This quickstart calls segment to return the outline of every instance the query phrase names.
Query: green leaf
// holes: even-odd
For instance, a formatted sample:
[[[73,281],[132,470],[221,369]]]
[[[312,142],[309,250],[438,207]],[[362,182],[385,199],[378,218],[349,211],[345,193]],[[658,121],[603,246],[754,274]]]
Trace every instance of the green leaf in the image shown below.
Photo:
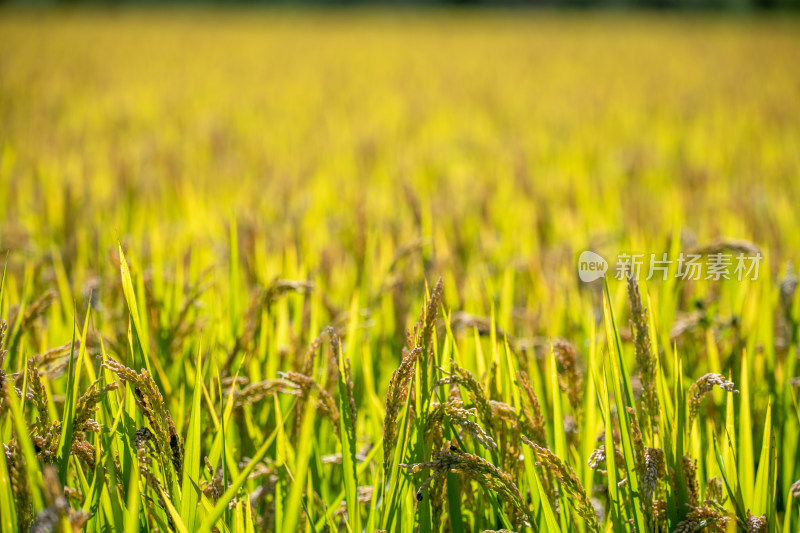
[[[180,516],[183,522],[190,530],[194,530],[197,511],[198,495],[196,487],[199,482],[201,469],[201,414],[202,386],[197,382],[202,382],[202,366],[201,351],[198,347],[196,370],[196,382],[193,390],[192,405],[190,414],[188,431],[185,444],[185,459],[183,469],[183,477],[181,487],[181,509]]]
[[[73,439],[73,429],[77,399],[79,395],[79,385],[83,359],[86,352],[86,341],[91,310],[91,297],[89,300],[83,330],[81,336],[78,360],[74,359],[75,324],[73,320],[73,338],[68,366],[68,384],[65,399],[65,405],[59,442],[57,456],[58,471],[59,479],[62,485],[67,485],[67,475]]]
[[[312,450],[313,442],[312,436],[317,408],[317,398],[312,392],[307,399],[302,421],[299,439],[292,470],[294,476],[285,506],[286,512],[283,523],[283,533],[294,533],[299,520],[300,512],[302,508],[302,497],[305,486],[305,479]]]
[[[123,291],[129,311],[132,324],[132,342],[134,361],[133,365],[134,369],[139,368],[143,362],[146,369],[152,374],[148,352],[148,347],[143,341],[144,338],[142,325],[137,302],[136,294],[129,267],[120,243],[118,246],[120,258],[120,267]]]
[[[130,480],[127,493],[128,491],[127,503],[125,511],[125,533],[137,533],[140,528],[140,520],[139,513],[140,501],[139,474],[138,470],[134,469],[130,476]]]
[[[754,500],[754,488],[755,480],[754,467],[755,461],[752,436],[753,430],[753,423],[751,418],[748,370],[747,361],[747,352],[743,350],[742,357],[739,388],[740,392],[739,396],[738,439],[738,447],[739,461],[738,465],[739,483],[746,504],[752,507]]]
[[[344,356],[340,346],[334,348],[338,358],[338,393],[340,417],[340,429],[342,445],[342,473],[346,496],[348,518],[351,528],[355,531],[361,531],[359,503],[358,502],[356,462],[356,445],[355,422],[352,418],[349,400],[351,392],[346,380]]]
[[[633,415],[627,409],[634,406],[630,380],[625,369],[618,329],[616,325],[613,310],[610,304],[610,298],[607,281],[605,282],[604,301],[604,312],[608,346],[610,354],[610,365],[606,366],[611,373],[610,378],[616,404],[619,421],[622,452],[624,457],[629,490],[634,496],[634,500],[638,497],[639,490],[631,427]],[[647,531],[646,523],[640,506],[637,501],[632,501],[630,506],[633,514],[634,522],[638,531]],[[613,450],[613,441],[610,447],[606,449]]]
[[[17,529],[17,524],[13,493],[12,493],[10,480],[7,467],[6,457],[4,452],[0,449],[0,525],[3,533],[16,533]]]
[[[252,457],[250,461],[246,466],[233,481],[225,492],[219,499],[211,511],[207,513],[201,524],[197,530],[203,532],[210,531],[213,526],[215,526],[224,513],[228,506],[254,469],[264,457],[278,434],[279,429],[283,428],[280,424],[261,445]],[[315,406],[315,402],[310,402],[310,405]]]
[[[160,485],[157,487],[162,497],[162,499],[172,520],[176,530],[179,533],[189,533],[189,531],[181,518],[180,514],[176,510],[168,496]]]

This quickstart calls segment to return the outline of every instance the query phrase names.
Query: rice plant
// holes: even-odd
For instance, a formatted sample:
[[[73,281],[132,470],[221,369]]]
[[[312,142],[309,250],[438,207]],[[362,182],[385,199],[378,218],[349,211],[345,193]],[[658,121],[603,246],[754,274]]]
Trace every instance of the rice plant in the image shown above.
[[[797,21],[787,18],[728,19],[614,15],[601,22],[588,15],[483,13],[325,14],[274,12],[77,11],[40,18],[21,11],[3,11],[0,24],[0,189],[0,531],[109,531],[592,532],[797,531],[800,488],[798,378],[800,299],[797,294],[800,115]],[[665,257],[663,272],[611,262],[605,277],[586,283],[579,278],[579,254],[589,249],[605,257]],[[761,257],[758,272],[744,278],[713,275],[725,257]],[[686,276],[692,264],[710,274]]]

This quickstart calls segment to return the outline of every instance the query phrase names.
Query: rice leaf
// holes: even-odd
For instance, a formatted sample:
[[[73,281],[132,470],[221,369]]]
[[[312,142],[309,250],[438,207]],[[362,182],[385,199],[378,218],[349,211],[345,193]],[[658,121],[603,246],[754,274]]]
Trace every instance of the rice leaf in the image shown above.
[[[201,403],[202,387],[195,383],[193,392],[188,431],[185,443],[183,474],[181,486],[181,505],[180,518],[187,529],[194,530],[197,511],[198,496],[195,486],[199,483],[201,464]],[[196,381],[202,381],[202,366],[201,351],[199,348],[196,363]]]
[[[73,329],[73,338],[68,367],[68,380],[62,426],[59,442],[57,459],[59,480],[62,485],[66,485],[70,457],[73,439],[73,427],[75,415],[76,404],[79,394],[79,385],[83,359],[86,352],[86,341],[91,311],[91,297],[87,310],[84,325],[80,340],[80,347],[77,362],[74,357],[75,329]]]

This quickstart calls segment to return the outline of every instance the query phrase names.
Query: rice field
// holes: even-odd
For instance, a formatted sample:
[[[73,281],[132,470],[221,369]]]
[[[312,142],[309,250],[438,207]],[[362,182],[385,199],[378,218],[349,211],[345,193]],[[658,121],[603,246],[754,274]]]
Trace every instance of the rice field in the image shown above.
[[[798,264],[800,255],[800,20],[770,16],[474,11],[87,10],[31,11],[0,10],[0,264],[0,531],[435,532],[791,532],[800,530],[800,453]]]

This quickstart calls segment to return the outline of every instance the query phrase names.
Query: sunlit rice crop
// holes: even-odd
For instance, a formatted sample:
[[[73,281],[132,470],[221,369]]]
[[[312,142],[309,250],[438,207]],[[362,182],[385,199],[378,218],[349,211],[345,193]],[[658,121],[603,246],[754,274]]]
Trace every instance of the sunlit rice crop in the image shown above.
[[[0,384],[0,531],[416,531],[614,531],[797,531],[800,413],[797,402],[800,304],[795,266],[800,260],[797,208],[800,203],[800,28],[792,18],[504,12],[67,11],[50,13],[0,10]],[[760,257],[758,276],[686,276],[678,259],[696,255],[704,269],[728,255],[732,274],[738,257]],[[579,279],[577,257],[588,249],[609,261],[606,278],[586,283]],[[614,259],[623,254],[643,254],[640,276]],[[650,271],[651,256],[670,261],[664,271]]]

